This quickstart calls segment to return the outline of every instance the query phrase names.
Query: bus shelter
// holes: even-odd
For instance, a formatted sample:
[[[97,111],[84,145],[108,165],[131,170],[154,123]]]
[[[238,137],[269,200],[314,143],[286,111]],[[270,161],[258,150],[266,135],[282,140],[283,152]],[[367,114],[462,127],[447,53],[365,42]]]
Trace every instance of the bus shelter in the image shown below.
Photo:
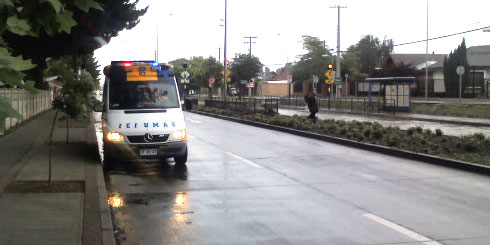
[[[369,102],[371,102],[371,98],[372,90],[373,85],[378,85],[376,87],[380,95],[383,95],[383,110],[390,111],[411,112],[411,96],[410,87],[415,81],[415,77],[387,77],[385,78],[366,78],[365,80],[369,85],[368,90]]]

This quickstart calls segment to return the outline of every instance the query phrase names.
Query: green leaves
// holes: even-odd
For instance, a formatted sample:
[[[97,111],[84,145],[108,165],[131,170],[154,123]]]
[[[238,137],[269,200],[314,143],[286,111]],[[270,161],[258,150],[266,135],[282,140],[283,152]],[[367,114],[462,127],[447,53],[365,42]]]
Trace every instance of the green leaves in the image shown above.
[[[41,3],[49,2],[53,7],[57,14],[59,14],[62,9],[62,5],[60,1],[58,0],[40,0],[40,4]]]
[[[25,60],[20,56],[16,56],[18,57],[11,57],[10,66],[11,69],[18,71],[24,71],[29,70],[35,67],[36,67],[36,65],[31,63],[31,59]]]
[[[59,32],[63,31],[69,34],[71,32],[71,28],[76,25],[77,25],[77,23],[72,17],[73,13],[70,11],[66,10],[65,12],[56,16],[56,22],[60,24],[59,31]]]
[[[28,90],[34,93],[38,91],[32,87],[33,85],[24,83],[23,79],[26,75],[21,71],[29,70],[37,66],[32,64],[30,59],[25,61],[20,55],[15,57],[10,54],[6,48],[0,48],[0,80],[2,83],[6,83],[12,86],[17,86]]]
[[[13,33],[23,36],[29,34],[27,33],[31,30],[31,26],[28,24],[27,20],[17,18],[17,16],[10,16],[7,20],[7,29]]]
[[[98,3],[92,0],[74,0],[74,4],[83,11],[86,12],[88,12],[90,8],[94,8],[103,11],[103,10],[102,6]]]
[[[22,72],[16,71],[10,68],[5,68],[0,71],[0,81],[6,82],[8,84],[13,86],[16,85],[20,87],[24,86],[22,79],[26,76]]]
[[[3,132],[5,129],[5,119],[8,117],[20,119],[22,119],[22,115],[19,114],[10,104],[4,97],[0,97],[0,132]]]
[[[3,6],[7,6],[12,7],[14,6],[12,2],[13,1],[7,0],[0,0],[0,7]]]

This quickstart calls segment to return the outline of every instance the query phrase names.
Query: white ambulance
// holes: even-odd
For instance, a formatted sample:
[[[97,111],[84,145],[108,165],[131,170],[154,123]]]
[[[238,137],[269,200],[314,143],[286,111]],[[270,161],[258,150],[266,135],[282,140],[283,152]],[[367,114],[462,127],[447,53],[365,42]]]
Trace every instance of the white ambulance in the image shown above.
[[[103,111],[102,115],[104,139],[104,167],[112,168],[114,163],[122,160],[135,159],[160,159],[165,160],[170,157],[174,158],[176,165],[182,165],[186,163],[188,154],[187,147],[187,134],[177,85],[174,76],[173,66],[150,61],[113,61],[104,68],[105,80],[103,95]]]

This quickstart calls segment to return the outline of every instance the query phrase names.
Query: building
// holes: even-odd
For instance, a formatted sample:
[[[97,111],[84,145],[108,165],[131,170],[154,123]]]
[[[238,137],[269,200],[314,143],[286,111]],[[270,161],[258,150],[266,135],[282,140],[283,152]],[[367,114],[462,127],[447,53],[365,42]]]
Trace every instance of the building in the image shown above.
[[[398,64],[402,63],[404,64],[413,66],[417,72],[413,76],[417,77],[417,82],[412,86],[412,90],[415,94],[420,95],[425,93],[425,80],[426,58],[426,54],[392,54],[387,58],[386,64]],[[444,76],[443,72],[444,66],[444,60],[447,55],[445,54],[429,54],[427,63],[428,69],[428,83],[427,85],[429,94],[445,94],[444,81]]]
[[[485,94],[488,98],[488,93],[490,86],[490,45],[483,46],[477,46],[471,47],[467,49],[467,57],[470,68],[470,71],[466,71],[470,73],[470,86],[466,88],[465,92],[470,93],[474,95],[479,94]]]
[[[286,66],[278,69],[274,72],[268,74],[267,69],[263,80],[260,85],[259,94],[262,96],[288,96],[289,94],[293,94],[293,84],[288,82],[288,77],[292,75],[292,64],[288,63]],[[287,88],[289,84],[289,89]]]
[[[490,45],[486,45],[480,46],[469,47],[467,50],[467,57],[470,68],[470,71],[465,71],[470,73],[470,86],[463,91],[467,94],[471,94],[475,96],[478,94],[488,94],[490,86]],[[425,93],[425,80],[426,58],[426,54],[391,54],[386,61],[386,65],[403,63],[412,65],[418,72],[413,75],[417,78],[417,82],[413,85],[412,90],[416,95],[421,95]],[[428,93],[431,95],[444,95],[446,91],[444,83],[444,60],[447,55],[445,54],[429,54],[427,65],[428,65]]]

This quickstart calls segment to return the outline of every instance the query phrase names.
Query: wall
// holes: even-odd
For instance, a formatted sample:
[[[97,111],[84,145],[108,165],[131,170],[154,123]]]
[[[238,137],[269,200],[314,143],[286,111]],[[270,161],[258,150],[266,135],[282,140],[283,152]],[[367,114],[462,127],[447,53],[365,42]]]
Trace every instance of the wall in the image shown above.
[[[446,92],[444,82],[444,77],[443,70],[436,70],[438,71],[434,71],[432,75],[434,80],[434,93],[444,93]]]
[[[41,91],[37,94],[33,94],[29,92],[22,89],[0,89],[0,97],[6,99],[16,111],[22,115],[23,119],[7,118],[5,122],[5,131],[36,115],[51,108],[52,100],[52,95],[51,91]]]
[[[265,96],[288,96],[288,84],[286,83],[272,83],[262,82],[262,95]],[[290,84],[290,90],[291,96],[293,93],[293,86],[294,85]]]

